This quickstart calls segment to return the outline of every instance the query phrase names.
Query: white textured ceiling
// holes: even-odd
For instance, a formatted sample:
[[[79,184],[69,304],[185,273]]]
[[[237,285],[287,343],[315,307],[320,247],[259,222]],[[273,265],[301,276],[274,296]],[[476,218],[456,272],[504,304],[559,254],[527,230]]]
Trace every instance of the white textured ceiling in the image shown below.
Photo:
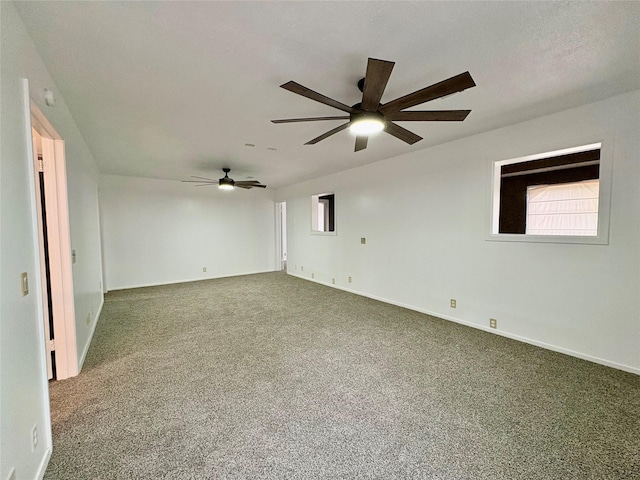
[[[640,88],[640,2],[310,2],[15,2],[34,41],[103,173],[181,180],[195,174],[219,179],[221,166],[230,166],[236,180],[252,176],[273,187],[362,165]],[[396,62],[382,103],[468,70],[478,86],[446,98],[424,104],[416,109],[472,109],[465,122],[410,122],[400,124],[425,138],[411,147],[384,132],[370,139],[368,149],[354,153],[354,139],[346,130],[310,147],[303,143],[342,123],[335,121],[274,125],[270,119],[334,115],[342,112],[278,88],[290,79],[351,106],[361,98],[355,82],[364,76],[368,56]]]

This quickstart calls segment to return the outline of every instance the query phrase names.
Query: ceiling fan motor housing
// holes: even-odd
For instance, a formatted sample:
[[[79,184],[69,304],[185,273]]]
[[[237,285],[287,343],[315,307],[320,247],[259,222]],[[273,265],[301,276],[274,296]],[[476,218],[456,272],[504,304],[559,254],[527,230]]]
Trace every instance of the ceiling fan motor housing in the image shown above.
[[[225,188],[233,188],[235,183],[234,180],[228,177],[228,173],[230,172],[230,168],[225,167],[224,169],[223,167],[223,173],[224,171],[225,175],[223,178],[219,179],[219,187]]]
[[[367,120],[375,120],[384,123],[384,117],[381,113],[377,111],[373,112],[368,111],[360,110],[359,111],[355,111],[350,114],[350,122],[360,121]]]

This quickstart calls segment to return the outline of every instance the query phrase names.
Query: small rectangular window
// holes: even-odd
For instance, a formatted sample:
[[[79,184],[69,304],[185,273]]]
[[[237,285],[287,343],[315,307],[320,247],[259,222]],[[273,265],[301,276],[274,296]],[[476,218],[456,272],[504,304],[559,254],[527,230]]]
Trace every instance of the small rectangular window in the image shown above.
[[[603,199],[603,172],[607,178],[604,185],[608,185],[610,174],[609,168],[601,169],[601,143],[593,144],[508,160],[493,162],[493,201],[491,229],[491,239],[530,241],[551,241],[555,238],[564,243],[606,243],[608,235],[608,204],[610,191],[606,187]]]
[[[328,233],[335,232],[335,195],[332,193],[322,193],[324,194],[312,195],[312,232],[324,232]]]

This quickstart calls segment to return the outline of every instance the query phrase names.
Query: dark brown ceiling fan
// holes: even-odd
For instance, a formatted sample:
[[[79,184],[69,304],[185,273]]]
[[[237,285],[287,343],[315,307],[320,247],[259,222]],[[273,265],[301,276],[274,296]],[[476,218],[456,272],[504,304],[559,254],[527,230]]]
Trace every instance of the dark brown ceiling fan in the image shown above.
[[[266,188],[266,185],[262,184],[258,180],[235,181],[227,176],[231,169],[226,167],[222,169],[225,174],[226,175],[218,180],[206,178],[207,177],[192,176],[190,177],[198,180],[185,180],[184,183],[197,183],[197,186],[204,186],[217,185],[222,190],[232,190],[236,187],[245,189],[258,188]]]
[[[315,144],[347,128],[356,132],[355,151],[361,151],[367,147],[369,133],[382,130],[409,144],[417,142],[423,138],[393,122],[396,121],[463,121],[471,110],[403,111],[406,109],[420,104],[456,93],[475,86],[475,83],[468,71],[391,101],[385,104],[380,103],[384,91],[395,63],[387,61],[369,58],[365,77],[358,82],[358,86],[362,92],[362,101],[352,106],[344,104],[316,92],[293,81],[280,85],[284,89],[348,113],[350,115],[272,120],[273,123],[285,123],[348,119],[349,121],[309,141],[305,145]],[[377,130],[367,130],[368,126]]]

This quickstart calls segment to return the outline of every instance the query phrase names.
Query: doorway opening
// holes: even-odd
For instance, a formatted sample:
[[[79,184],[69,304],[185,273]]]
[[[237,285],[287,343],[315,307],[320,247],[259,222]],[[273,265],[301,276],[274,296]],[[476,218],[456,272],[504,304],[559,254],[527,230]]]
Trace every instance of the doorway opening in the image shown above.
[[[34,171],[37,178],[35,182],[36,200],[37,207],[40,259],[41,257],[41,280],[46,358],[47,372],[49,380],[56,380],[55,344],[51,287],[51,271],[49,253],[50,255],[48,236],[45,194],[46,188],[43,165],[42,138],[37,131],[32,130],[35,166]]]
[[[276,214],[277,236],[277,268],[282,271],[287,271],[287,225],[286,206],[286,202],[281,202],[276,204]]]

